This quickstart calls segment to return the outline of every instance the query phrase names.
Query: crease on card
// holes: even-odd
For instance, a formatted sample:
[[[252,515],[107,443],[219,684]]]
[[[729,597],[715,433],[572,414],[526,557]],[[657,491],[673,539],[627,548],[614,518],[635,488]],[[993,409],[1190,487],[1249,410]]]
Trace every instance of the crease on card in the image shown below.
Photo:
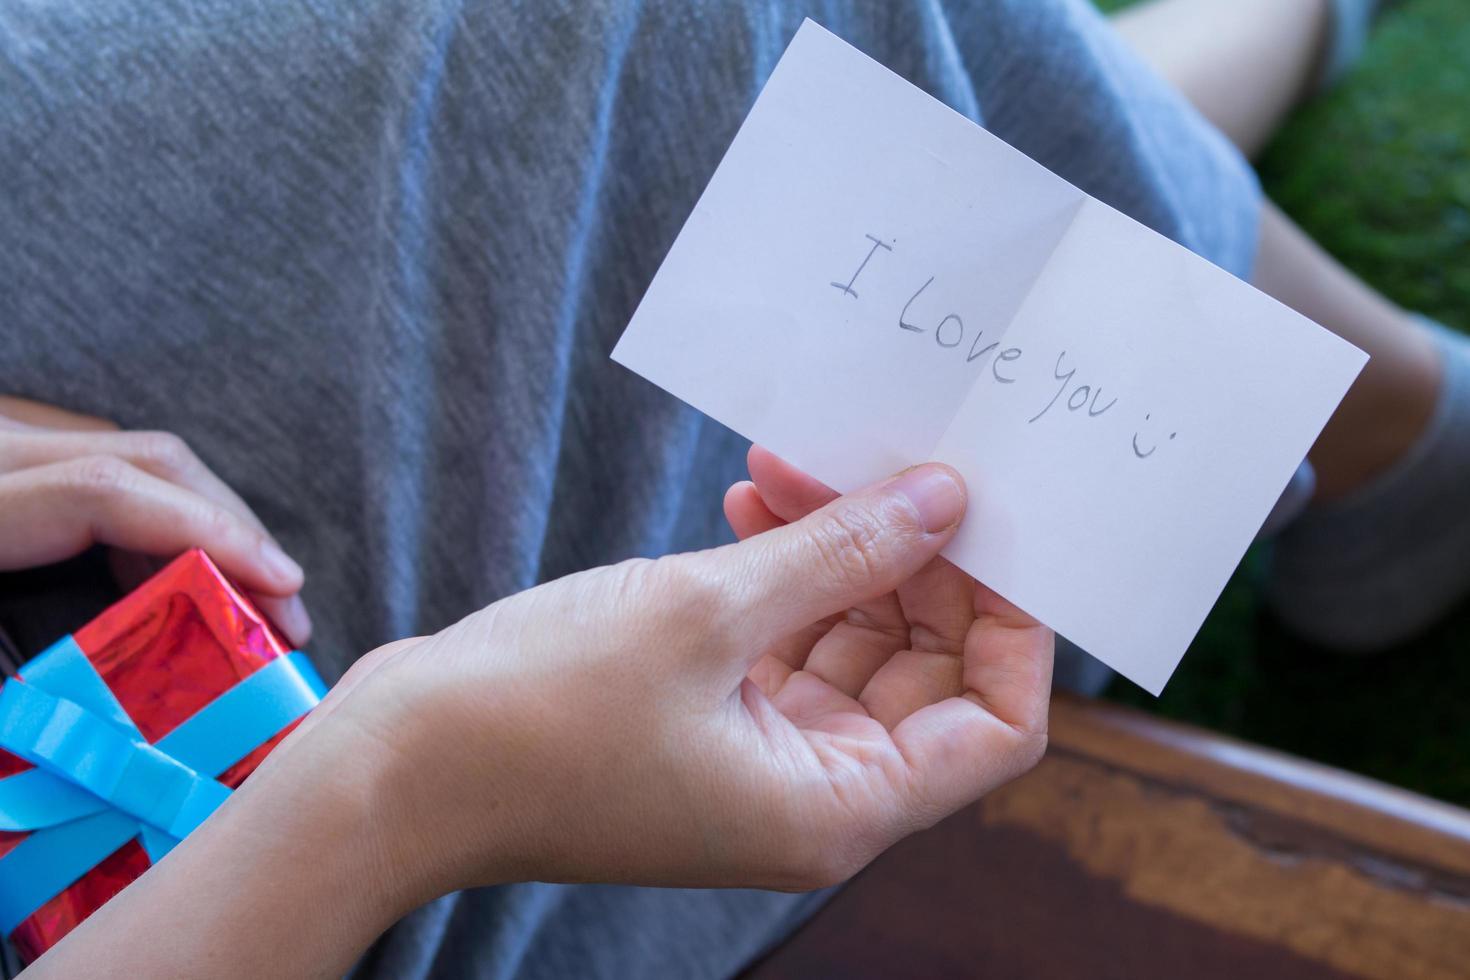
[[[1054,216],[1038,217],[1037,222],[1038,229],[1048,231],[1055,226],[1059,228],[1036,272],[1002,323],[996,336],[997,352],[1004,349],[1004,343],[1042,281],[1046,279],[1058,252],[1071,235],[1084,208],[1092,199],[1078,189],[1075,198],[1057,210]],[[958,422],[969,399],[967,395],[957,406],[952,417],[931,448],[931,453],[944,443],[950,431]],[[967,390],[972,392],[986,380],[982,372],[978,374]]]

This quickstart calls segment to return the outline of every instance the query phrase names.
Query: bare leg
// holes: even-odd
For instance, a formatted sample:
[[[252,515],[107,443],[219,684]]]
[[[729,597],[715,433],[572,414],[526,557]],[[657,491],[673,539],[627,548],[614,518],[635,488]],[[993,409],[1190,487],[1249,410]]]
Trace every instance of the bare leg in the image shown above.
[[[1314,447],[1310,457],[1317,471],[1319,498],[1342,496],[1392,466],[1416,440],[1434,409],[1440,386],[1440,354],[1425,329],[1406,313],[1359,281],[1269,202],[1263,208],[1254,282],[1258,287],[1364,350],[1371,360]],[[1247,153],[1261,147],[1288,110],[1300,100],[1315,74],[1329,30],[1329,0],[1154,0],[1116,17],[1115,25],[1135,50]]]
[[[1260,243],[1253,278],[1259,288],[1329,329],[1371,355],[1369,363],[1320,436],[1310,455],[1317,472],[1320,498],[1342,496],[1390,467],[1418,439],[1435,408],[1441,381],[1440,353],[1429,333],[1420,324],[1347,271],[1269,201],[1262,210]]]
[[[1317,72],[1330,27],[1330,0],[1151,0],[1120,12],[1112,21],[1116,29],[1156,70],[1180,90],[1198,110],[1227,135],[1249,158],[1258,154],[1287,113],[1305,96]]]

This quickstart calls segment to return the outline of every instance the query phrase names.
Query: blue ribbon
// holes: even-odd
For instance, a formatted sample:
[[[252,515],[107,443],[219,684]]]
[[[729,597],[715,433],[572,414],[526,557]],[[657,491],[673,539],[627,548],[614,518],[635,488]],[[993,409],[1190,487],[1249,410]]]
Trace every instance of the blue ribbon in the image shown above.
[[[22,682],[11,681],[0,687],[0,746],[38,767],[0,780],[0,830],[31,832],[0,861],[0,932],[7,933],[129,840],[138,837],[154,863],[221,805],[232,791],[215,778],[311,709],[325,693],[325,686],[302,652],[275,658],[199,710],[155,744],[147,742],[70,635],[24,666]]]

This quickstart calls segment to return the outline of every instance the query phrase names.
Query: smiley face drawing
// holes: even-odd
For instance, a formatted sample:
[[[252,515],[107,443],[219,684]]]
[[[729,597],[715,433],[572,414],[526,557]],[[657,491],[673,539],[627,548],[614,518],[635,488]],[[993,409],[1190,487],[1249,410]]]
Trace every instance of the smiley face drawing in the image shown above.
[[[1132,448],[1136,456],[1141,459],[1145,459],[1152,455],[1158,448],[1157,442],[1150,446],[1146,451],[1139,446],[1140,433],[1135,432],[1132,441]],[[1177,432],[1171,432],[1168,437],[1169,440],[1173,440],[1177,436]],[[1145,421],[1151,420],[1151,414],[1145,414]]]

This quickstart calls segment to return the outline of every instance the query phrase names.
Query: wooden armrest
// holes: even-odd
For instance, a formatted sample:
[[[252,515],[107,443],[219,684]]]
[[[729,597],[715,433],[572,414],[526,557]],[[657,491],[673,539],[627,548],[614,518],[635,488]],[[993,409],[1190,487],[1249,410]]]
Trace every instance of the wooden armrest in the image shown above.
[[[837,895],[811,922],[750,972],[756,978],[828,976],[1159,977],[1462,977],[1470,975],[1470,813],[1366,779],[1106,703],[1059,697],[1053,706],[1050,750],[1036,770],[954,817],[890,850]]]

